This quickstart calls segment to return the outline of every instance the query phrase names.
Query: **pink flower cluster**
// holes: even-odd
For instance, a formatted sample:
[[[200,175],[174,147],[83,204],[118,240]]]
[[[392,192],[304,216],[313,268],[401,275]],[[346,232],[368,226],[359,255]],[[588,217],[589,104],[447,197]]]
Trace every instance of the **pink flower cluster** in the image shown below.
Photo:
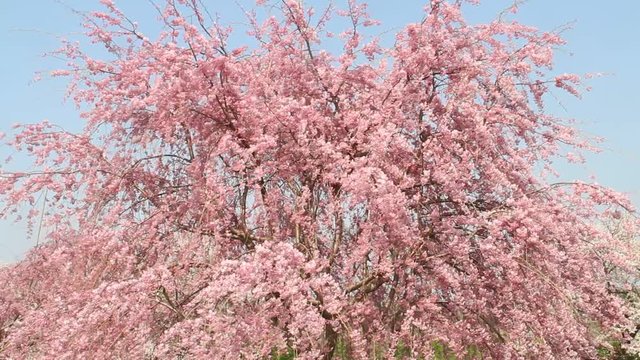
[[[378,23],[369,17],[365,4],[349,1],[346,11],[313,11],[297,1],[257,2],[281,12],[264,20],[248,14],[256,46],[233,48],[227,42],[231,29],[210,21],[196,0],[168,0],[158,11],[166,29],[152,41],[110,1],[104,1],[105,10],[86,17],[87,35],[111,54],[94,60],[73,43],[66,43],[58,55],[68,58],[70,66],[53,74],[70,78],[69,94],[84,110],[85,129],[71,134],[49,123],[22,126],[10,143],[32,155],[37,171],[0,174],[0,194],[5,216],[42,196],[47,205],[30,212],[30,221],[47,230],[46,241],[19,263],[0,269],[0,358],[133,358],[256,359],[293,350],[300,359],[331,358],[340,346],[354,358],[366,359],[374,351],[390,358],[403,348],[410,357],[430,356],[435,341],[461,356],[472,347],[489,358],[592,358],[603,336],[618,337],[626,310],[608,288],[610,269],[633,271],[630,246],[597,224],[631,209],[625,198],[599,185],[582,183],[551,183],[535,173],[541,164],[549,164],[562,147],[588,148],[569,125],[545,113],[543,101],[550,83],[573,94],[580,79],[573,75],[549,76],[554,48],[563,42],[558,36],[503,19],[474,27],[464,22],[459,2],[435,1],[425,8],[424,20],[400,30],[390,48],[361,29]],[[331,41],[343,41],[343,50],[337,55],[323,49],[334,17],[348,19],[349,28]],[[622,216],[627,232],[636,233],[638,224]]]

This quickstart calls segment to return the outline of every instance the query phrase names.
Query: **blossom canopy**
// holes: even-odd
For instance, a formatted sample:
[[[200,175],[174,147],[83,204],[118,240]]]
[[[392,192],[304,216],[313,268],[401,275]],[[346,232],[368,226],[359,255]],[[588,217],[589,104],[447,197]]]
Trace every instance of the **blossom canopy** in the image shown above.
[[[591,149],[570,124],[547,113],[543,101],[552,90],[579,95],[580,76],[552,73],[553,50],[564,43],[560,37],[501,17],[487,24],[470,25],[462,18],[462,3],[435,0],[425,6],[423,18],[398,31],[393,44],[386,46],[366,28],[379,24],[367,14],[366,4],[354,1],[315,10],[295,0],[257,1],[261,16],[247,10],[249,46],[231,48],[228,39],[233,29],[220,24],[198,0],[170,0],[153,5],[164,28],[155,38],[145,34],[111,0],[101,0],[105,10],[84,15],[87,37],[108,51],[102,58],[91,57],[78,43],[66,42],[56,54],[68,60],[68,67],[52,74],[70,78],[69,94],[83,110],[84,130],[73,134],[47,122],[21,126],[10,144],[32,155],[37,171],[0,173],[0,195],[6,215],[42,197],[47,207],[33,207],[29,220],[47,230],[46,241],[20,262],[0,269],[0,358],[33,358],[260,359],[291,351],[300,359],[329,359],[341,352],[352,358],[429,358],[438,343],[460,356],[476,351],[492,358],[591,358],[604,337],[621,336],[627,310],[611,292],[611,268],[630,273],[636,261],[626,244],[597,224],[608,219],[622,221],[626,233],[638,233],[634,218],[619,215],[632,209],[625,198],[602,186],[581,182],[553,183],[538,173],[568,148]],[[347,30],[334,35],[331,24],[347,22]],[[339,52],[325,46],[340,41]]]

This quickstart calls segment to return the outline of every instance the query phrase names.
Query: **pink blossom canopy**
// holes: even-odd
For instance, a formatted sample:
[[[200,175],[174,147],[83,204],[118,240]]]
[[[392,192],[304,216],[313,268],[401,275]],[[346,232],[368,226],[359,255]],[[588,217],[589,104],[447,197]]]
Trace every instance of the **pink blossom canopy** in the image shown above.
[[[430,356],[436,343],[462,356],[472,350],[493,358],[591,358],[605,336],[619,336],[626,310],[610,292],[609,269],[633,270],[629,250],[598,224],[631,209],[625,198],[601,186],[581,182],[552,183],[538,173],[567,148],[590,148],[566,122],[547,114],[543,105],[549,91],[577,93],[581,78],[569,74],[551,75],[553,49],[564,42],[554,33],[544,33],[501,16],[490,24],[468,25],[461,16],[461,3],[431,1],[420,21],[400,29],[391,45],[369,35],[376,21],[369,17],[365,4],[349,1],[344,10],[304,8],[299,1],[258,1],[263,17],[247,11],[250,46],[235,48],[229,45],[230,28],[220,25],[197,0],[169,0],[155,8],[164,30],[150,38],[109,0],[102,0],[105,10],[85,15],[87,36],[109,52],[101,58],[91,57],[77,43],[67,42],[56,55],[68,59],[68,67],[52,74],[70,78],[69,95],[83,108],[84,131],[72,134],[48,122],[21,126],[10,144],[32,155],[37,171],[1,173],[0,194],[6,215],[43,197],[47,207],[34,206],[28,217],[47,231],[46,241],[20,262],[0,269],[0,358],[258,359],[293,350],[299,359],[328,359],[341,351],[356,359]],[[349,25],[344,32],[332,34],[332,21]],[[623,216],[627,232],[636,232],[635,223]]]

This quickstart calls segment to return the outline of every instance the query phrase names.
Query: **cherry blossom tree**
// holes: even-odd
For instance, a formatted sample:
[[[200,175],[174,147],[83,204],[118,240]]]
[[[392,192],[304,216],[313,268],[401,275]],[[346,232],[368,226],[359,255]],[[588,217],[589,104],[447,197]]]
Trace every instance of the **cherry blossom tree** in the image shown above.
[[[85,15],[86,36],[108,52],[100,58],[90,56],[78,43],[68,42],[55,54],[68,60],[67,67],[52,74],[70,78],[69,96],[83,109],[84,130],[73,134],[47,122],[20,126],[9,144],[33,156],[35,171],[1,173],[0,191],[5,217],[30,205],[29,222],[46,233],[46,240],[20,262],[0,269],[0,358],[262,359],[291,351],[300,359],[336,358],[338,351],[353,359],[405,357],[431,358],[436,343],[461,356],[472,350],[492,358],[592,358],[605,333],[609,339],[622,336],[628,310],[608,287],[609,266],[632,276],[636,262],[628,245],[597,225],[596,220],[617,218],[633,209],[624,197],[595,183],[555,183],[539,171],[567,152],[592,149],[568,122],[550,115],[543,105],[551,91],[579,95],[580,76],[552,73],[553,53],[563,39],[501,16],[488,24],[470,25],[462,18],[462,3],[434,0],[425,6],[423,17],[399,31],[390,46],[370,34],[377,21],[368,16],[366,4],[354,1],[315,10],[293,0],[257,1],[259,12],[247,11],[249,46],[235,47],[228,41],[232,30],[214,18],[197,0],[170,0],[154,6],[164,30],[156,36],[147,35],[110,0],[101,0],[105,10]],[[636,220],[624,222],[628,233],[637,234]],[[331,33],[337,24],[349,24],[343,32]],[[35,206],[39,196],[47,207]]]
[[[627,336],[623,339],[609,339],[612,346],[601,346],[599,349],[601,357],[609,359],[624,359],[631,360],[640,359],[640,288],[637,275],[626,271],[619,271],[618,267],[607,262],[606,258],[602,258],[603,265],[607,274],[607,287],[610,293],[616,294],[623,300],[628,308],[625,316],[629,319],[628,323]],[[628,249],[637,253],[638,249],[637,242],[638,240],[637,231],[628,231],[632,228],[627,223],[636,221],[632,216],[623,216],[622,217],[605,219],[606,220],[599,225],[619,241],[625,242],[629,242]]]

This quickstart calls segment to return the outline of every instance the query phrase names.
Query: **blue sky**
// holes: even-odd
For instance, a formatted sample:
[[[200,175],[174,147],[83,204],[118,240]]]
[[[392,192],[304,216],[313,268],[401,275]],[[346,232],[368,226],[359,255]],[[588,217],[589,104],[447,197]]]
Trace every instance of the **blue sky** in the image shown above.
[[[583,1],[531,0],[524,4],[515,19],[548,31],[571,22],[572,28],[563,34],[568,43],[557,55],[555,72],[591,73],[600,72],[608,75],[588,82],[593,89],[578,100],[566,97],[560,97],[562,104],[549,103],[549,111],[556,115],[578,119],[578,127],[586,134],[601,136],[606,139],[602,153],[587,156],[587,164],[576,166],[559,163],[557,168],[563,179],[585,178],[596,174],[598,182],[628,194],[636,205],[640,207],[640,142],[637,138],[640,133],[640,92],[637,87],[640,82],[640,32],[640,2],[635,0]],[[0,1],[0,49],[2,53],[0,99],[0,132],[11,133],[11,124],[36,122],[47,119],[71,130],[82,128],[81,121],[73,104],[63,101],[66,86],[63,80],[45,77],[41,81],[33,82],[36,72],[50,70],[63,65],[60,61],[43,55],[59,46],[59,38],[80,39],[80,18],[70,9],[89,10],[100,8],[97,0],[39,0],[35,1]],[[369,0],[370,10],[373,16],[383,22],[380,31],[399,28],[406,23],[420,20],[422,7],[426,1],[408,0],[397,1],[381,0]],[[0,218],[0,263],[16,261],[33,245],[34,239],[27,239],[25,226]],[[503,0],[485,0],[480,6],[467,7],[466,16],[472,23],[490,20],[511,2]],[[144,0],[116,0],[116,3],[143,26],[155,23],[155,13]],[[218,12],[223,21],[233,22],[242,21],[235,1],[203,0],[211,12]],[[11,154],[12,150],[0,144],[0,160]],[[322,6],[328,2],[306,0],[305,4]],[[251,8],[252,1],[245,0],[237,2]],[[234,37],[236,42],[242,42],[242,33]],[[16,166],[22,165],[20,156],[16,156]]]

